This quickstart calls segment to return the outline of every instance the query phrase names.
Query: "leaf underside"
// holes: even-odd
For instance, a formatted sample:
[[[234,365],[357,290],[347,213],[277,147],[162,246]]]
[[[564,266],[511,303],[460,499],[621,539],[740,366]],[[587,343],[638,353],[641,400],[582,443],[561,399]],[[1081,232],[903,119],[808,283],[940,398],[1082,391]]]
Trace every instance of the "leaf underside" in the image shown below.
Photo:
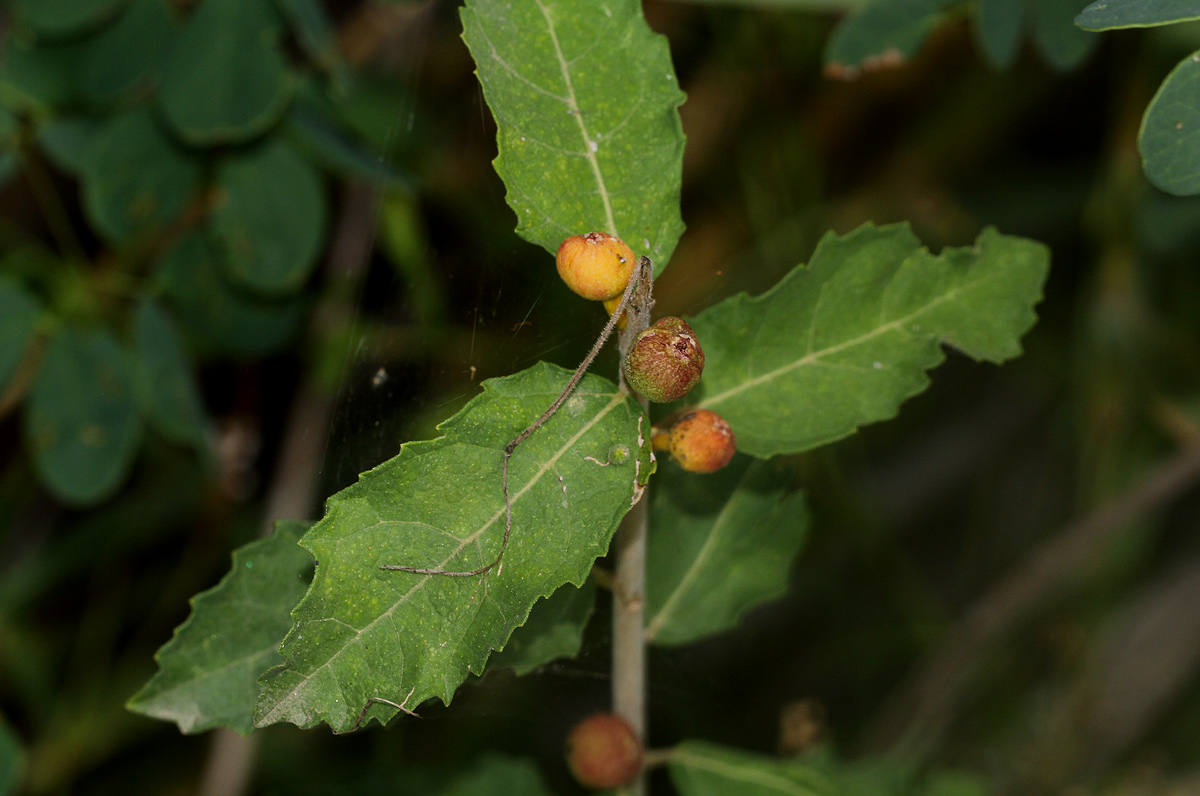
[[[297,543],[308,523],[280,522],[271,537],[252,542],[234,551],[231,570],[215,587],[192,598],[192,613],[155,656],[160,669],[126,705],[132,711],[177,723],[183,733],[197,733],[222,725],[245,735],[254,730],[253,717],[258,694],[257,677],[282,660],[277,647],[291,626],[290,612],[303,595],[313,560]]]
[[[1154,26],[1195,20],[1200,19],[1200,0],[1097,0],[1083,9],[1076,19],[1076,24],[1085,30],[1096,31],[1122,28]]]
[[[500,550],[506,521],[501,479],[504,447],[551,403],[569,379],[568,371],[543,363],[517,374],[485,382],[483,392],[442,426],[443,438],[403,445],[399,455],[362,475],[359,482],[330,498],[326,515],[300,542],[319,561],[311,589],[293,613],[295,624],[281,648],[287,663],[264,674],[256,722],[260,726],[285,721],[308,727],[323,721],[339,732],[354,729],[361,710],[374,697],[411,709],[434,695],[447,704],[468,673],[481,673],[491,650],[503,647],[515,627],[524,623],[534,603],[567,583],[581,584],[632,503],[636,473],[632,453],[638,442],[642,413],[636,402],[605,379],[588,375],[558,413],[516,449],[508,464],[512,511],[512,537],[502,565],[482,576],[449,577],[380,570],[380,565],[401,565],[464,571],[484,566]],[[365,717],[383,722],[395,714],[395,708],[376,701]],[[607,464],[612,447],[626,447],[625,465]]]
[[[922,247],[906,224],[881,227],[867,225],[846,236],[825,235],[807,267],[798,267],[771,290],[753,299],[743,293],[712,306],[690,321],[706,348],[706,375],[691,397],[698,405],[718,411],[731,425],[741,451],[760,457],[804,451],[851,434],[861,425],[893,417],[902,401],[928,387],[926,371],[944,361],[943,343],[975,359],[998,363],[1020,354],[1020,338],[1037,320],[1032,308],[1040,299],[1049,261],[1048,249],[1038,243],[985,230],[973,247],[949,248],[935,256]]]
[[[676,80],[666,40],[647,26],[637,0],[469,0],[462,12],[464,38],[476,62],[485,97],[497,123],[498,156],[494,164],[507,189],[507,201],[518,217],[517,233],[553,253],[565,237],[596,230],[618,235],[638,253],[651,257],[658,273],[665,267],[683,229],[679,201],[684,138],[677,109],[684,99]]]

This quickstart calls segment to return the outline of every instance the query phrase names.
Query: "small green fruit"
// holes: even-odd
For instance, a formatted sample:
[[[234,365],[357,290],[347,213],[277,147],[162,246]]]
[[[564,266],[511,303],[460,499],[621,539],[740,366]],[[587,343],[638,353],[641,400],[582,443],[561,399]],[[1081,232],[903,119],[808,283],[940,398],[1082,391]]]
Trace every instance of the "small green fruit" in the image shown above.
[[[595,789],[617,788],[632,781],[641,768],[643,752],[641,743],[632,729],[622,718],[609,713],[600,713],[591,716],[576,724],[566,740],[567,762],[572,773],[578,782],[587,787]]]
[[[666,317],[658,321],[637,336],[628,351],[625,360],[625,378],[633,389],[650,401],[661,403],[677,400],[692,390],[701,378],[705,360],[703,352],[692,328],[680,318]]]
[[[620,296],[626,288],[636,263],[636,257],[631,249],[620,239],[602,232],[592,232],[569,237],[561,243],[556,256],[556,266],[561,277],[570,289],[586,299],[603,301]]]
[[[705,409],[696,409],[684,413],[671,429],[669,447],[672,458],[685,470],[698,473],[712,473],[727,465],[736,452],[736,440],[728,423],[718,413]]]

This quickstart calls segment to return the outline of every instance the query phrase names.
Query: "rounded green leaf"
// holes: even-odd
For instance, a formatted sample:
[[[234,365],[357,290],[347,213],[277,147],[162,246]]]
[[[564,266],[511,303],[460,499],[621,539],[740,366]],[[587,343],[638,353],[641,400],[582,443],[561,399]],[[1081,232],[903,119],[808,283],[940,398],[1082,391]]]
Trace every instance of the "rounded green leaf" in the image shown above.
[[[52,120],[43,125],[39,130],[37,138],[38,145],[46,155],[57,167],[70,174],[77,174],[82,171],[86,153],[98,127],[97,121],[89,117],[81,116],[72,116]]]
[[[1200,193],[1200,141],[1196,134],[1200,127],[1200,102],[1196,101],[1200,93],[1200,50],[1180,62],[1164,81],[1148,106],[1142,121],[1138,143],[1146,175],[1150,181],[1163,190],[1176,195],[1190,195]]]
[[[78,90],[77,84],[84,45],[77,42],[58,44],[35,41],[30,37],[7,36],[5,43],[3,65],[0,75],[0,82],[14,103],[43,110],[49,107],[68,104],[77,98]]]
[[[987,59],[993,66],[1004,69],[1013,65],[1020,48],[1021,36],[1027,0],[980,0],[979,11],[975,18],[977,35]]]
[[[0,391],[5,387],[23,358],[36,329],[37,322],[41,312],[40,302],[15,280],[0,276]]]
[[[164,291],[172,299],[181,320],[192,334],[207,348],[234,355],[259,356],[279,348],[292,338],[304,316],[306,302],[296,297],[276,301],[245,294],[237,290],[223,278],[218,252],[204,235],[196,233],[181,240],[162,262],[160,276]]]
[[[112,103],[147,83],[163,63],[172,43],[175,29],[165,0],[135,0],[117,20],[87,42],[82,57],[80,81],[80,90],[88,101],[98,104]]]
[[[684,139],[677,109],[685,98],[677,83],[666,40],[646,25],[639,0],[548,0],[514,3],[503,0],[470,0],[461,12],[465,40],[475,59],[484,94],[498,125],[496,170],[506,185],[506,200],[518,217],[517,233],[553,253],[565,237],[598,229],[622,237],[636,253],[651,257],[658,273],[666,266],[683,229],[679,201]]]
[[[1079,29],[1073,20],[1087,0],[1038,0],[1032,4],[1032,13],[1034,36],[1040,51],[1053,68],[1064,71],[1079,65],[1094,49],[1100,38],[1093,33]]]
[[[168,439],[179,443],[200,446],[204,444],[206,432],[206,415],[192,371],[190,359],[178,331],[170,317],[154,302],[146,300],[139,305],[134,318],[134,347],[138,393],[143,412],[152,427]]]
[[[237,283],[253,290],[276,293],[294,292],[303,286],[315,264],[326,222],[326,200],[319,173],[282,141],[274,140],[250,154],[228,160],[219,167],[216,180],[221,192],[212,220],[212,228],[224,251],[226,273]]]
[[[882,59],[909,59],[914,55],[929,33],[941,19],[942,12],[956,0],[878,0],[845,18],[834,31],[826,48],[825,59],[829,66],[842,69],[847,76],[853,75],[861,68]]]
[[[127,0],[15,0],[16,11],[20,20],[34,28],[39,34],[47,36],[60,36],[75,33],[100,24],[114,15]]]
[[[125,479],[136,452],[140,429],[133,392],[132,378],[124,355],[111,333],[106,330],[83,330],[67,326],[52,334],[28,398],[24,416],[25,435],[37,472],[47,487],[62,500],[77,505],[93,504],[111,496]]]
[[[84,153],[81,171],[85,207],[93,224],[108,239],[119,242],[138,234],[170,223],[182,212],[197,189],[201,174],[200,163],[168,139],[148,110],[142,109],[128,112],[113,118],[97,131]]]
[[[197,146],[246,141],[260,134],[276,121],[285,110],[290,96],[292,82],[276,40],[279,33],[278,19],[268,0],[203,0],[190,19],[168,60],[160,93],[162,107],[167,119],[182,139]]]

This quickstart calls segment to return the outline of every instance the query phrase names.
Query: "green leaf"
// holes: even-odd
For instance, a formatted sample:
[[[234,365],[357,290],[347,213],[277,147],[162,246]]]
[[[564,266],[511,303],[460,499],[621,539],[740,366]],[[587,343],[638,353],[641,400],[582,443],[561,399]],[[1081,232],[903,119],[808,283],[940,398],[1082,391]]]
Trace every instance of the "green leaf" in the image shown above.
[[[280,25],[269,0],[204,0],[189,21],[168,60],[161,89],[161,104],[167,119],[184,141],[201,146],[244,142],[262,133],[283,115],[288,103],[293,83],[277,43]]]
[[[340,72],[345,66],[333,34],[331,23],[319,0],[275,0],[276,6],[288,22],[294,32],[297,42],[311,60],[327,71]]]
[[[707,309],[690,322],[706,348],[706,374],[691,399],[719,413],[730,423],[742,451],[761,457],[806,450],[851,434],[861,425],[895,416],[901,401],[924,390],[929,382],[925,372],[945,359],[940,344],[950,345],[973,358],[997,363],[1020,354],[1020,338],[1036,321],[1032,307],[1039,301],[1050,258],[1045,246],[985,229],[973,247],[949,248],[936,257],[923,248],[906,225],[865,226],[844,237],[826,234],[807,268],[798,267],[771,290],[753,299],[742,293]]]
[[[311,589],[293,614],[296,624],[281,647],[288,664],[265,674],[256,723],[261,726],[287,720],[307,728],[325,720],[337,732],[351,730],[368,699],[386,699],[411,709],[433,695],[448,703],[468,673],[481,673],[491,650],[503,647],[515,627],[524,623],[534,603],[566,583],[582,583],[632,502],[637,468],[631,464],[602,466],[612,445],[635,445],[642,414],[637,402],[606,380],[589,374],[559,412],[516,449],[509,462],[508,486],[512,501],[512,537],[502,564],[483,576],[448,577],[380,570],[381,565],[431,566],[460,571],[483,567],[500,550],[506,521],[501,479],[504,447],[554,400],[571,376],[568,371],[543,363],[515,375],[483,382],[484,391],[442,426],[443,438],[403,445],[398,456],[363,474],[358,483],[329,498],[327,515],[301,541],[319,562]],[[376,702],[365,715],[383,722],[397,711]]]
[[[516,629],[502,650],[496,652],[489,661],[489,668],[508,667],[519,675],[524,675],[553,660],[577,655],[582,643],[583,632],[594,610],[596,592],[594,582],[590,578],[579,588],[568,583],[556,590],[550,597],[541,599],[532,607],[527,621]]]
[[[1075,19],[1075,24],[1086,30],[1098,31],[1122,28],[1154,26],[1200,20],[1200,0],[1097,0],[1086,7]]]
[[[244,294],[226,282],[222,275],[219,253],[204,234],[195,233],[182,239],[166,256],[161,264],[160,279],[164,291],[173,301],[182,322],[204,347],[225,353],[256,358],[280,348],[294,336],[305,314],[306,302],[300,297],[272,300]]]
[[[1026,0],[981,0],[978,14],[975,18],[977,36],[990,63],[997,68],[1005,69],[1011,67],[1015,61],[1020,48],[1022,28],[1026,13]]]
[[[51,120],[39,129],[37,141],[42,150],[57,167],[70,174],[78,174],[83,170],[87,149],[98,128],[98,123],[90,117],[73,116]]]
[[[808,516],[801,493],[788,494],[790,478],[772,464],[741,457],[718,473],[699,477],[669,463],[665,464],[651,491],[650,522],[653,531],[647,543],[647,639],[657,644],[682,644],[731,628],[746,610],[785,594],[791,562],[807,534]]]
[[[112,495],[125,479],[136,452],[141,429],[134,400],[132,378],[123,353],[110,332],[62,327],[50,337],[42,362],[27,399],[24,420],[25,437],[39,477],[54,494],[66,502],[79,505],[94,504]]]
[[[84,44],[76,42],[62,44],[34,41],[32,37],[6,36],[5,41],[3,67],[0,73],[0,86],[15,105],[43,113],[51,107],[69,104],[76,99],[78,91],[77,83]]]
[[[177,329],[170,317],[154,302],[145,299],[138,307],[134,321],[134,335],[138,392],[143,413],[150,424],[165,437],[173,441],[198,447],[204,447],[207,427],[206,415],[192,371],[190,359]]]
[[[387,187],[409,187],[412,181],[401,174],[380,155],[351,140],[316,110],[296,105],[287,118],[287,130],[298,145],[326,168],[347,177],[366,180]]]
[[[869,4],[870,0],[677,0],[681,2],[720,5],[728,5],[822,11],[827,10],[856,10]]]
[[[299,291],[311,274],[325,229],[327,211],[324,191],[319,174],[284,142],[273,138],[268,144],[249,153],[225,161],[218,167],[216,182],[221,192],[217,208],[212,216],[212,226],[216,239],[224,248],[226,272],[234,282],[250,289],[270,293],[285,293]]]
[[[34,28],[38,34],[54,37],[76,33],[98,25],[115,15],[128,0],[16,0],[15,4],[18,17],[22,22]]]
[[[277,523],[273,536],[250,543],[232,552],[232,568],[216,586],[193,597],[190,616],[155,655],[160,670],[127,702],[128,710],[176,723],[183,733],[197,733],[222,725],[245,735],[254,730],[253,715],[258,694],[257,677],[283,660],[277,648],[291,625],[290,612],[303,595],[313,561],[297,543],[308,523],[286,521]]]
[[[1194,132],[1200,128],[1200,103],[1195,102],[1200,87],[1200,50],[1181,61],[1162,83],[1146,110],[1139,134],[1138,144],[1147,178],[1160,189],[1176,195],[1191,195],[1200,193],[1200,148]]]
[[[439,796],[551,796],[551,791],[547,790],[536,765],[533,761],[490,754],[484,757],[467,772],[456,778],[446,789],[439,791]]]
[[[1036,43],[1048,63],[1057,70],[1064,71],[1079,65],[1094,49],[1100,39],[1092,33],[1081,30],[1074,25],[1074,19],[1087,0],[1038,0],[1032,4],[1033,31]]]
[[[8,796],[15,793],[22,780],[25,766],[25,754],[20,739],[0,716],[0,796]]]
[[[927,778],[924,788],[922,792],[923,796],[989,796],[990,790],[978,775],[963,771],[942,770],[931,772]]]
[[[15,280],[0,275],[0,392],[4,389],[21,362],[36,330],[41,311],[40,302]]]
[[[506,185],[508,203],[518,217],[517,233],[553,253],[566,236],[597,230],[619,235],[638,253],[652,257],[657,274],[666,266],[683,227],[679,209],[681,169],[684,140],[677,108],[685,98],[678,87],[665,38],[652,32],[644,21],[639,0],[520,0],[469,0],[462,12],[464,37],[472,53],[487,102],[497,122],[498,154],[494,166]]]
[[[80,89],[84,97],[92,103],[104,105],[113,103],[135,90],[144,87],[161,67],[173,43],[176,32],[165,0],[134,0],[118,20],[87,42],[82,55],[80,79]]]
[[[148,109],[128,111],[111,119],[99,129],[85,151],[81,165],[84,204],[92,222],[101,233],[111,240],[121,242],[140,233],[162,227],[177,218],[198,189],[201,171],[199,162],[167,138]]]
[[[846,76],[853,76],[860,69],[880,60],[909,59],[914,55],[929,33],[941,21],[943,11],[959,0],[877,0],[858,12],[845,18],[834,31],[827,46],[825,57],[826,63]]]
[[[673,749],[669,758],[668,768],[673,783],[682,796],[839,796],[843,793],[859,796],[854,790],[844,791],[819,769],[796,761],[782,760],[735,750],[699,741],[685,741]]]

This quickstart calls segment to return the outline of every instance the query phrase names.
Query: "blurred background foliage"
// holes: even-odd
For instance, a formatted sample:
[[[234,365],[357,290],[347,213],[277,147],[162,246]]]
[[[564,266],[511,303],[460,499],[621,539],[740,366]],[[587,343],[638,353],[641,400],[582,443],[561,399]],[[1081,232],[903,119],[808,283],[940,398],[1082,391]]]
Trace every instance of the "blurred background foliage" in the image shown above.
[[[0,793],[430,793],[488,749],[530,757],[557,792],[571,792],[560,741],[575,720],[607,704],[607,616],[592,621],[581,657],[519,678],[500,669],[423,718],[347,738],[274,726],[241,743],[219,732],[190,738],[122,707],[154,670],[153,653],[187,614],[187,599],[226,571],[229,553],[280,517],[313,518],[326,496],[453,413],[487,379],[545,359],[573,368],[603,321],[553,277],[548,254],[520,240],[493,169],[494,135],[452,3],[337,0],[8,0],[0,17],[0,603]],[[760,292],[809,255],[823,231],[908,219],[931,248],[970,243],[984,224],[1050,244],[1053,273],[1025,357],[998,370],[952,358],[895,420],[797,459],[815,516],[810,545],[794,564],[791,593],[724,635],[651,655],[652,746],[698,737],[764,753],[829,746],[845,756],[892,751],[913,767],[931,763],[979,772],[995,793],[1175,794],[1200,792],[1200,431],[1200,201],[1162,194],[1145,180],[1135,143],[1142,112],[1173,65],[1200,45],[1196,24],[1094,35],[1072,28],[1075,0],[907,3],[920,12],[897,46],[902,57],[867,58],[839,19],[859,2],[645,2],[650,26],[669,37],[685,103],[684,238],[656,289],[659,314],[688,314],[738,290]]]

